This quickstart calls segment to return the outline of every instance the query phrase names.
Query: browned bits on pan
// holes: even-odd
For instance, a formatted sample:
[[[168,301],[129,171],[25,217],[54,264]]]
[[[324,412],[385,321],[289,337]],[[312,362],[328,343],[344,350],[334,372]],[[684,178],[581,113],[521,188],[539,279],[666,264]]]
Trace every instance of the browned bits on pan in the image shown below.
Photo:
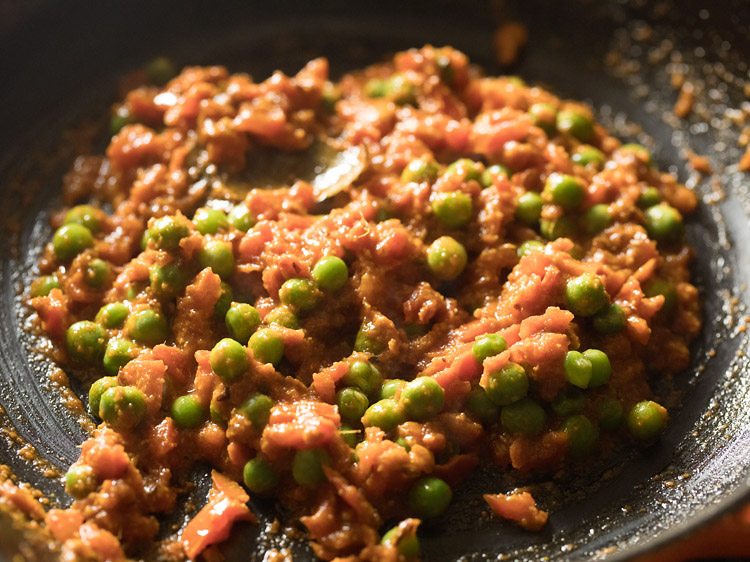
[[[516,62],[521,51],[528,41],[528,31],[527,27],[519,22],[513,21],[509,21],[502,24],[494,33],[493,42],[496,58],[499,63],[504,66],[508,66]]]
[[[740,160],[738,164],[738,170],[745,172],[750,171],[750,148],[748,148],[743,155]]]
[[[691,150],[687,150],[687,157],[689,165],[697,172],[702,174],[707,175],[712,173],[712,166],[710,161],[708,157],[697,154]]]
[[[671,86],[675,89],[681,89],[685,82],[686,78],[684,72],[676,70],[670,73],[670,78]]]
[[[686,118],[692,111],[695,98],[694,86],[690,82],[686,82],[681,86],[679,95],[674,107],[674,113],[677,117]]]

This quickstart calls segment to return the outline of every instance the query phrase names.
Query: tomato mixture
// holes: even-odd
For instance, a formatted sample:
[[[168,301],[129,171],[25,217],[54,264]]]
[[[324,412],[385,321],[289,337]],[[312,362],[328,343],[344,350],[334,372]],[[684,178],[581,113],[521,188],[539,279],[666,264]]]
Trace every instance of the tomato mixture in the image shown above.
[[[262,83],[219,67],[187,68],[173,78],[134,87],[113,110],[113,136],[104,156],[81,156],[63,182],[67,207],[53,217],[55,231],[30,290],[30,301],[62,364],[90,386],[89,411],[100,422],[64,479],[73,504],[47,513],[47,525],[66,556],[105,561],[143,555],[159,532],[159,516],[173,510],[193,464],[207,461],[214,469],[210,499],[162,554],[177,558],[216,557],[216,544],[228,537],[235,520],[256,520],[247,505],[250,496],[275,497],[304,528],[315,554],[325,560],[411,560],[419,558],[418,526],[450,509],[454,490],[482,463],[527,481],[609,452],[619,443],[652,443],[667,424],[667,410],[653,399],[648,379],[684,370],[690,361],[689,344],[701,327],[699,296],[690,281],[691,250],[683,243],[683,217],[697,206],[695,194],[656,168],[646,147],[621,143],[595,122],[590,109],[512,77],[485,77],[456,49],[426,47],[396,54],[390,61],[329,81],[327,60],[316,58],[291,78],[278,71]],[[531,531],[546,525],[545,499],[523,489],[485,491],[492,512]]]

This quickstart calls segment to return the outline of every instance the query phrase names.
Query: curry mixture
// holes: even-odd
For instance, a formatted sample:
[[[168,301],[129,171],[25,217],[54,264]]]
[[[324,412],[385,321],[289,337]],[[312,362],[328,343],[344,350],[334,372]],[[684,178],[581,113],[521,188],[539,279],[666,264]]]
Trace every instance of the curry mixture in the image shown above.
[[[275,498],[304,530],[316,555],[325,560],[405,561],[419,559],[419,526],[451,509],[452,493],[481,464],[529,479],[610,451],[614,443],[653,443],[667,423],[667,410],[653,399],[648,380],[685,369],[690,361],[689,344],[701,327],[698,293],[690,281],[691,250],[683,243],[683,217],[696,208],[696,196],[669,174],[658,171],[646,147],[621,143],[594,120],[591,110],[512,77],[485,77],[456,49],[426,47],[398,53],[390,60],[331,82],[326,59],[313,60],[291,78],[278,71],[262,83],[217,66],[187,68],[171,79],[165,60],[150,68],[152,83],[134,87],[113,110],[111,141],[104,156],[81,156],[63,182],[66,207],[53,217],[54,234],[40,262],[40,276],[30,287],[30,302],[55,348],[55,359],[91,387],[87,404],[98,425],[64,479],[73,504],[47,512],[46,524],[67,559],[116,560],[140,556],[157,537],[160,516],[173,511],[191,466],[205,461],[215,469],[208,504],[194,515],[168,553],[175,558],[218,557],[217,544],[229,536],[234,521],[255,519],[247,504],[250,496]],[[532,531],[546,525],[545,499],[524,490],[486,490],[491,511]]]

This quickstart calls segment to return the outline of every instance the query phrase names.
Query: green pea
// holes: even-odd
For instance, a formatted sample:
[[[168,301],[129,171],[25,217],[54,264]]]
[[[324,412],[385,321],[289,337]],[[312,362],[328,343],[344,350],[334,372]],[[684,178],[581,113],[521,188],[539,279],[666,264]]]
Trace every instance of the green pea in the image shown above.
[[[406,384],[406,381],[399,379],[388,379],[383,382],[380,392],[379,398],[382,399],[397,398],[400,394]]]
[[[645,147],[639,144],[631,143],[622,145],[619,149],[621,152],[634,154],[640,160],[646,164],[650,166],[652,163],[652,156],[649,150]]]
[[[368,396],[375,396],[381,388],[383,384],[383,378],[379,370],[368,361],[358,360],[350,363],[347,374],[342,379],[342,383],[348,386],[357,388],[363,392]]]
[[[625,328],[626,322],[625,314],[621,307],[617,304],[613,303],[598,313],[593,318],[593,326],[596,331],[603,334],[612,334],[620,332]]]
[[[597,408],[598,421],[602,429],[607,430],[615,430],[620,426],[622,421],[624,412],[622,404],[615,398],[608,398],[601,402]]]
[[[282,303],[299,312],[308,312],[314,309],[319,303],[321,299],[321,294],[312,281],[308,279],[294,278],[285,281],[279,290],[279,298]]]
[[[249,420],[256,431],[261,431],[267,423],[274,404],[273,400],[267,395],[260,393],[254,393],[239,407],[238,412]]]
[[[227,283],[222,281],[220,287],[220,294],[214,306],[214,317],[219,320],[226,319],[226,315],[234,299],[232,287]]]
[[[80,321],[71,325],[66,332],[66,348],[70,357],[74,360],[81,363],[98,364],[102,359],[107,341],[107,336],[105,331],[100,325],[90,321]]]
[[[150,231],[147,229],[142,232],[140,241],[140,245],[141,251],[145,251],[149,246],[149,244],[151,240],[151,235]]]
[[[577,388],[567,388],[560,393],[555,399],[552,404],[552,408],[555,413],[561,416],[568,416],[582,412],[584,410],[586,403],[586,398],[584,393]]]
[[[432,160],[422,158],[418,158],[410,162],[402,171],[401,178],[402,182],[406,183],[413,182],[418,183],[427,182],[432,183],[437,179],[439,171],[438,165]]]
[[[276,325],[286,327],[292,329],[299,329],[299,320],[292,310],[286,306],[282,305],[273,309],[267,313],[264,319],[265,324]]]
[[[98,233],[101,229],[102,223],[107,215],[102,210],[90,205],[79,205],[70,209],[66,214],[64,218],[63,224],[67,225],[72,224],[80,225],[85,227],[93,234]]]
[[[409,81],[403,74],[394,74],[386,82],[387,94],[397,105],[416,105],[416,90],[414,84]]]
[[[668,415],[666,408],[654,401],[641,401],[634,405],[628,413],[627,422],[628,428],[632,436],[641,441],[647,442],[656,439],[666,426]]]
[[[375,222],[379,223],[394,218],[397,216],[393,210],[388,207],[388,203],[382,201],[378,207],[376,215]]]
[[[77,224],[68,224],[60,227],[55,233],[52,240],[53,248],[56,258],[61,261],[66,262],[71,260],[80,253],[94,245],[94,239],[92,233],[84,226]]]
[[[111,375],[117,375],[120,369],[132,360],[137,357],[139,350],[135,343],[125,338],[120,337],[116,337],[109,340],[104,353],[103,362],[104,369]]]
[[[106,376],[100,378],[93,382],[89,390],[88,399],[89,410],[94,415],[98,416],[100,406],[101,398],[105,391],[118,385],[117,377],[113,376]]]
[[[210,209],[207,207],[202,207],[197,210],[193,216],[193,223],[200,234],[215,234],[221,230],[227,230],[229,227],[229,220],[226,213],[219,209]]]
[[[525,370],[521,365],[511,362],[500,369],[489,374],[486,384],[485,389],[490,400],[499,406],[506,406],[522,399],[527,395],[529,388],[529,381]]]
[[[97,485],[97,480],[92,466],[81,464],[74,464],[68,470],[65,476],[65,491],[75,499],[83,499],[96,489]]]
[[[212,239],[205,242],[198,255],[199,264],[201,268],[211,268],[211,270],[222,278],[228,278],[234,271],[235,261],[231,243],[216,239]]]
[[[399,554],[408,560],[417,558],[420,553],[420,544],[415,532],[406,533],[401,531],[397,525],[384,534],[381,540],[381,544],[393,546],[397,548]]]
[[[573,238],[576,233],[575,224],[571,218],[566,216],[562,216],[555,219],[540,219],[540,232],[545,239],[550,240],[555,240],[559,238]]]
[[[362,419],[362,423],[367,427],[373,426],[378,427],[384,431],[389,432],[396,428],[401,423],[404,421],[404,414],[399,402],[393,399],[383,399],[371,405],[366,411]]]
[[[230,405],[226,397],[219,394],[212,395],[209,405],[209,419],[213,422],[225,428],[226,428],[230,417]]]
[[[544,242],[537,240],[527,240],[518,246],[516,252],[519,257],[523,257],[535,252],[543,252],[545,247]]]
[[[311,272],[311,277],[322,290],[333,292],[340,290],[347,283],[349,272],[346,263],[341,259],[335,256],[327,256],[322,258],[316,263]]]
[[[432,199],[431,206],[433,212],[440,222],[448,228],[461,228],[470,222],[473,212],[472,200],[470,195],[462,192],[455,191],[453,192],[442,192],[434,194]]]
[[[583,352],[583,356],[590,361],[592,368],[592,372],[590,381],[588,387],[593,388],[605,385],[609,381],[612,371],[610,361],[607,355],[603,352],[597,349],[589,349]]]
[[[102,259],[96,258],[90,260],[83,271],[83,280],[90,288],[100,289],[104,287],[111,279],[112,274],[110,264]]]
[[[145,65],[144,70],[149,81],[150,82],[160,86],[165,84],[178,73],[173,62],[168,58],[164,56],[158,56],[151,60]]]
[[[595,425],[584,415],[579,414],[568,417],[563,423],[562,429],[568,438],[568,451],[573,458],[581,458],[591,453],[598,439],[599,432]]]
[[[231,338],[222,338],[212,349],[210,353],[209,360],[212,370],[224,381],[230,383],[239,380],[246,372],[249,366],[246,347]]]
[[[454,174],[459,175],[465,181],[478,181],[481,185],[483,168],[481,164],[470,159],[466,158],[461,158],[449,165],[445,172],[447,174]]]
[[[95,321],[104,327],[110,329],[122,327],[129,313],[128,306],[121,302],[115,302],[104,305],[96,314]]]
[[[443,55],[438,55],[435,60],[436,67],[441,81],[447,85],[452,86],[455,78],[455,72],[450,57]]]
[[[193,222],[200,233],[204,235],[210,234],[214,234],[229,228],[229,223],[228,218],[225,212],[221,210],[204,207],[197,209],[193,217]]]
[[[243,472],[243,480],[247,488],[252,492],[260,494],[264,494],[269,492],[277,486],[279,482],[279,477],[277,473],[268,462],[259,457],[255,457],[244,465]]]
[[[587,232],[592,235],[599,233],[608,227],[612,224],[612,218],[607,204],[597,204],[588,209],[584,217],[584,224]]]
[[[120,105],[112,113],[110,120],[110,132],[113,136],[117,134],[127,125],[134,123],[135,121],[128,108],[124,105]]]
[[[366,395],[360,390],[353,388],[344,388],[337,393],[336,399],[340,414],[343,419],[351,423],[358,423],[369,406],[369,401]]]
[[[498,333],[481,335],[475,342],[472,347],[472,352],[477,361],[482,364],[486,358],[497,355],[507,349],[507,344],[502,335]]]
[[[525,398],[502,408],[500,417],[502,426],[504,430],[512,434],[533,435],[539,434],[543,429],[546,422],[546,414],[543,408],[536,402],[529,398]]]
[[[360,441],[362,437],[362,430],[354,428],[343,423],[339,432],[343,440],[350,448],[354,449]]]
[[[241,204],[234,207],[229,213],[227,219],[230,225],[242,232],[246,232],[255,225],[256,221],[245,204]]]
[[[543,130],[550,136],[556,132],[556,124],[557,110],[553,105],[546,103],[534,103],[528,110],[534,124],[535,125]]]
[[[125,323],[124,330],[126,335],[135,341],[143,345],[152,346],[165,342],[169,334],[169,327],[165,318],[161,313],[152,309],[141,309],[130,314]]]
[[[489,425],[497,421],[500,413],[498,406],[488,397],[487,393],[480,385],[473,388],[467,397],[466,404],[467,409],[470,414],[486,425]]]
[[[172,252],[178,249],[181,239],[187,237],[190,233],[189,225],[184,218],[175,216],[163,216],[153,221],[148,230],[148,241],[157,249]]]
[[[425,421],[437,415],[443,408],[445,401],[445,395],[443,389],[434,378],[427,376],[422,376],[408,382],[401,392],[400,401],[405,414],[408,419],[418,421]]]
[[[134,300],[143,293],[146,287],[145,283],[141,281],[132,281],[126,285],[125,299],[130,301]]]
[[[664,303],[660,311],[663,314],[669,316],[675,312],[678,304],[678,295],[674,284],[664,279],[656,278],[645,284],[644,291],[645,296],[651,298],[660,295],[664,296]]]
[[[575,243],[572,248],[568,252],[570,256],[577,260],[582,260],[585,254],[585,253],[581,245]]]
[[[336,110],[336,105],[342,97],[342,93],[340,89],[332,84],[331,82],[327,81],[324,84],[321,94],[321,107],[328,113],[334,114]]]
[[[175,261],[162,265],[153,264],[149,269],[149,273],[150,287],[153,293],[157,298],[164,299],[174,298],[180,294],[187,282],[187,275],[180,263]]]
[[[439,279],[445,281],[450,281],[455,279],[462,273],[466,266],[468,261],[468,257],[464,246],[453,238],[448,236],[443,236],[434,241],[427,250],[427,264],[432,273]]]
[[[660,191],[655,187],[649,186],[644,188],[641,192],[637,201],[637,206],[643,209],[647,209],[656,205],[660,203],[662,199]]]
[[[553,202],[567,210],[573,210],[580,206],[584,199],[586,191],[582,182],[577,178],[573,176],[565,174],[553,173],[547,179],[545,185],[545,192],[548,193]]]
[[[535,225],[539,220],[543,205],[542,197],[537,192],[527,192],[518,197],[515,215],[516,218],[528,225]]]
[[[596,275],[589,273],[585,273],[577,277],[569,279],[566,284],[565,291],[565,298],[567,306],[576,316],[587,317],[592,316],[604,309],[609,303],[608,295],[601,279]]]
[[[145,396],[142,391],[135,387],[129,386],[116,386],[106,390],[102,395],[100,400],[99,413],[100,418],[116,429],[125,430],[134,428],[141,422],[146,412]]]
[[[405,438],[402,437],[398,437],[395,441],[396,444],[407,451],[408,453],[411,449],[411,447]]]
[[[242,343],[247,343],[253,332],[257,329],[261,322],[260,315],[258,311],[251,304],[233,302],[225,316],[225,323],[231,337],[236,340]]]
[[[495,179],[499,177],[502,177],[506,179],[510,178],[511,174],[510,170],[504,166],[496,164],[485,169],[481,177],[481,183],[484,189],[494,185]]]
[[[198,427],[205,421],[205,412],[198,396],[191,394],[177,397],[172,404],[171,409],[171,416],[178,427],[186,429],[193,429]]]
[[[60,288],[59,282],[56,276],[52,275],[48,275],[37,278],[33,281],[30,288],[30,295],[33,299],[35,297],[48,296],[52,289]]]
[[[564,360],[564,368],[567,381],[571,384],[579,388],[588,388],[592,378],[593,367],[591,361],[581,353],[577,351],[568,351]]]
[[[408,494],[408,502],[410,507],[419,517],[426,518],[433,518],[439,516],[446,510],[452,499],[452,491],[450,487],[444,480],[434,477],[424,477],[414,483]]]
[[[326,452],[320,449],[305,449],[297,451],[294,457],[292,467],[292,475],[294,479],[299,485],[311,488],[316,487],[327,479],[323,467],[330,464],[330,457]]]
[[[421,324],[415,323],[405,323],[402,327],[407,337],[411,340],[419,338],[423,336],[429,332],[429,326]]]
[[[679,211],[666,203],[660,203],[649,208],[644,212],[646,230],[651,238],[659,242],[666,243],[675,243],[680,241],[683,237],[684,229],[683,218]]]
[[[272,328],[262,328],[254,332],[250,338],[248,345],[253,354],[254,358],[261,363],[269,363],[275,366],[280,362],[284,354],[284,342],[278,332]]]
[[[556,123],[557,129],[561,132],[572,136],[584,143],[590,143],[594,138],[594,123],[588,116],[579,111],[568,109],[564,109],[558,112],[556,119]]]
[[[575,150],[571,157],[571,160],[578,165],[585,166],[591,165],[598,170],[602,168],[606,160],[604,153],[595,147],[588,145],[580,145]]]
[[[364,92],[367,97],[374,98],[381,98],[386,96],[388,92],[388,86],[385,80],[376,78],[372,78],[366,83],[364,87]]]
[[[365,320],[361,325],[355,338],[354,347],[354,351],[365,352],[377,355],[383,352],[386,348],[387,342],[383,340],[382,336],[374,322]]]

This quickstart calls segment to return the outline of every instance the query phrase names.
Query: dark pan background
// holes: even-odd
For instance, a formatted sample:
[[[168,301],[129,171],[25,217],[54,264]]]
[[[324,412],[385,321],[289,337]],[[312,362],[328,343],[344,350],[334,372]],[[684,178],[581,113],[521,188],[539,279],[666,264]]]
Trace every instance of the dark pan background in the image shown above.
[[[627,140],[637,140],[651,147],[659,164],[696,188],[705,202],[690,223],[687,236],[696,249],[695,275],[706,307],[705,332],[694,347],[694,366],[671,384],[656,379],[653,385],[676,402],[665,438],[649,449],[590,460],[590,466],[539,496],[554,510],[548,528],[533,535],[488,517],[479,493],[503,489],[504,483],[484,473],[458,491],[450,514],[421,531],[425,560],[496,559],[499,554],[522,560],[622,560],[685,534],[750,497],[750,387],[744,322],[750,276],[748,176],[737,171],[739,128],[728,109],[740,107],[750,54],[750,3],[742,1],[587,1],[447,2],[311,2],[57,1],[0,2],[0,233],[0,402],[19,437],[35,446],[42,458],[63,471],[74,459],[85,432],[62,405],[48,378],[51,366],[38,351],[45,343],[28,337],[23,328],[28,312],[18,296],[32,279],[39,246],[49,237],[48,212],[59,204],[59,181],[75,156],[68,131],[83,121],[103,121],[116,94],[116,77],[162,53],[182,64],[224,64],[262,79],[277,68],[293,73],[313,56],[328,55],[334,75],[374,62],[394,51],[427,43],[455,45],[492,73],[511,72],[548,86],[562,95],[591,101],[603,121]],[[501,70],[492,58],[491,31],[505,18],[518,18],[529,26],[531,42],[516,67]],[[233,560],[261,559],[265,548],[287,544],[286,539],[264,532],[276,512],[273,505],[256,504],[264,519],[259,528],[241,527],[227,546]],[[9,464],[20,477],[65,504],[60,481],[42,477],[43,466],[20,459],[19,444],[3,433],[0,439],[0,462]],[[694,114],[685,121],[663,114],[677,99],[666,69],[682,64],[693,82],[701,86]],[[711,158],[716,178],[699,179],[686,167],[683,150],[688,147]],[[0,559],[11,556],[22,538],[0,516]],[[205,491],[205,471],[198,470],[194,498]],[[301,560],[311,556],[304,546],[292,545]],[[164,526],[168,529],[184,520],[182,512]],[[647,63],[660,51],[665,55],[656,65]]]

